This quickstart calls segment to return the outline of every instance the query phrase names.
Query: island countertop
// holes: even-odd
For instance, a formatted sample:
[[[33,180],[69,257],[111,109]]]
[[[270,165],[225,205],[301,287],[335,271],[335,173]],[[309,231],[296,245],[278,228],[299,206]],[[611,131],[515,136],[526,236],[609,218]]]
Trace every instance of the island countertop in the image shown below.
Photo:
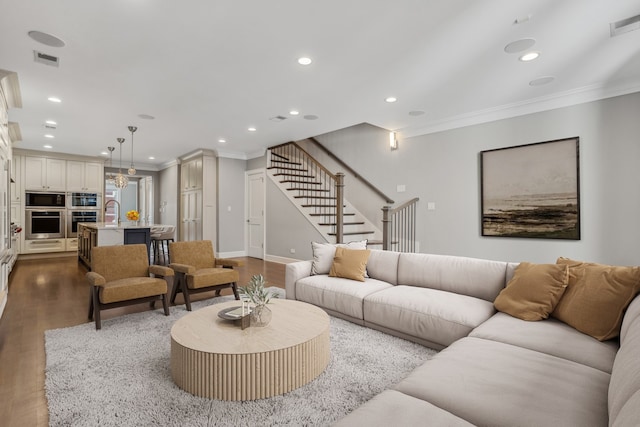
[[[137,224],[134,222],[124,221],[119,224],[112,222],[84,222],[80,223],[83,227],[93,229],[99,230],[103,230],[110,229],[108,230],[119,229],[129,229],[150,228],[154,226],[154,224],[146,224],[141,221]]]

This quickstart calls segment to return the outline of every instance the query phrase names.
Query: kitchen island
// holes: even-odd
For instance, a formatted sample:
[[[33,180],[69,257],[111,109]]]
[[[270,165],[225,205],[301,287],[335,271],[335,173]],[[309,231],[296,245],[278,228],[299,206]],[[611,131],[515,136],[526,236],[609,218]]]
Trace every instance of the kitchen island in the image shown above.
[[[134,222],[123,222],[118,224],[111,222],[92,222],[88,223],[78,223],[78,257],[89,269],[91,265],[91,251],[94,246],[107,246],[127,244],[139,244],[143,243],[147,245],[147,251],[149,254],[150,238],[150,231],[151,225],[147,224],[140,225]]]

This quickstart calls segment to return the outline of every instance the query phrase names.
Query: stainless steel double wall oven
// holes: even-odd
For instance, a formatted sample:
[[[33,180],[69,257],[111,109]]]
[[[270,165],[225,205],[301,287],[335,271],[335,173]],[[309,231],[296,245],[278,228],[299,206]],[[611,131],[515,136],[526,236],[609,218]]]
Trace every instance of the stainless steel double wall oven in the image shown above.
[[[26,217],[25,238],[29,240],[66,238],[77,237],[77,224],[81,222],[99,222],[101,205],[101,197],[100,193],[26,192]]]
[[[98,193],[67,192],[67,205],[68,209],[67,214],[67,237],[69,238],[77,236],[77,224],[83,222],[98,222],[100,219],[100,213],[102,205],[101,200],[101,195]]]

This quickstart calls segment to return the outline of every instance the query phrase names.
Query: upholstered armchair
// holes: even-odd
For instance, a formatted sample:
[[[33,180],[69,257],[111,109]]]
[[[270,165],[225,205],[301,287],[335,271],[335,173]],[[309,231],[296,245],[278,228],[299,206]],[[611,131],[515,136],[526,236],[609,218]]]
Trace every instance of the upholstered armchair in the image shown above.
[[[164,314],[168,316],[169,312],[167,290],[173,279],[174,271],[167,267],[149,264],[146,244],[127,245],[93,247],[91,253],[91,271],[85,274],[91,288],[89,315],[89,320],[95,319],[96,329],[101,329],[101,321],[100,314],[101,310],[146,302],[150,302],[152,310],[155,306],[155,301],[161,300],[164,308]]]
[[[171,297],[171,302],[174,303],[178,292],[182,292],[187,310],[191,312],[191,302],[190,295],[196,293],[215,290],[215,296],[219,296],[222,289],[231,288],[236,299],[239,299],[237,288],[237,283],[240,274],[232,268],[244,265],[239,261],[224,259],[215,259],[213,245],[210,240],[198,241],[173,242],[168,246],[171,254],[171,262],[168,266],[175,271],[176,281]]]

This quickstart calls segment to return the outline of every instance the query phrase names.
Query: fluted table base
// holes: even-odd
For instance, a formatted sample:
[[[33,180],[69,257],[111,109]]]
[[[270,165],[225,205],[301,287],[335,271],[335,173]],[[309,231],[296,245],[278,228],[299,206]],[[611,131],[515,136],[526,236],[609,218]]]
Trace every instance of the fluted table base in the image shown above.
[[[250,400],[266,398],[288,392],[308,383],[322,373],[328,364],[330,355],[329,332],[329,317],[324,311],[314,306],[296,301],[275,299],[269,306],[273,313],[272,321],[267,327],[251,327],[244,330],[232,322],[219,319],[217,313],[222,309],[238,305],[237,300],[204,308],[189,314],[177,321],[171,331],[171,370],[173,379],[180,388],[197,396],[225,400]]]

